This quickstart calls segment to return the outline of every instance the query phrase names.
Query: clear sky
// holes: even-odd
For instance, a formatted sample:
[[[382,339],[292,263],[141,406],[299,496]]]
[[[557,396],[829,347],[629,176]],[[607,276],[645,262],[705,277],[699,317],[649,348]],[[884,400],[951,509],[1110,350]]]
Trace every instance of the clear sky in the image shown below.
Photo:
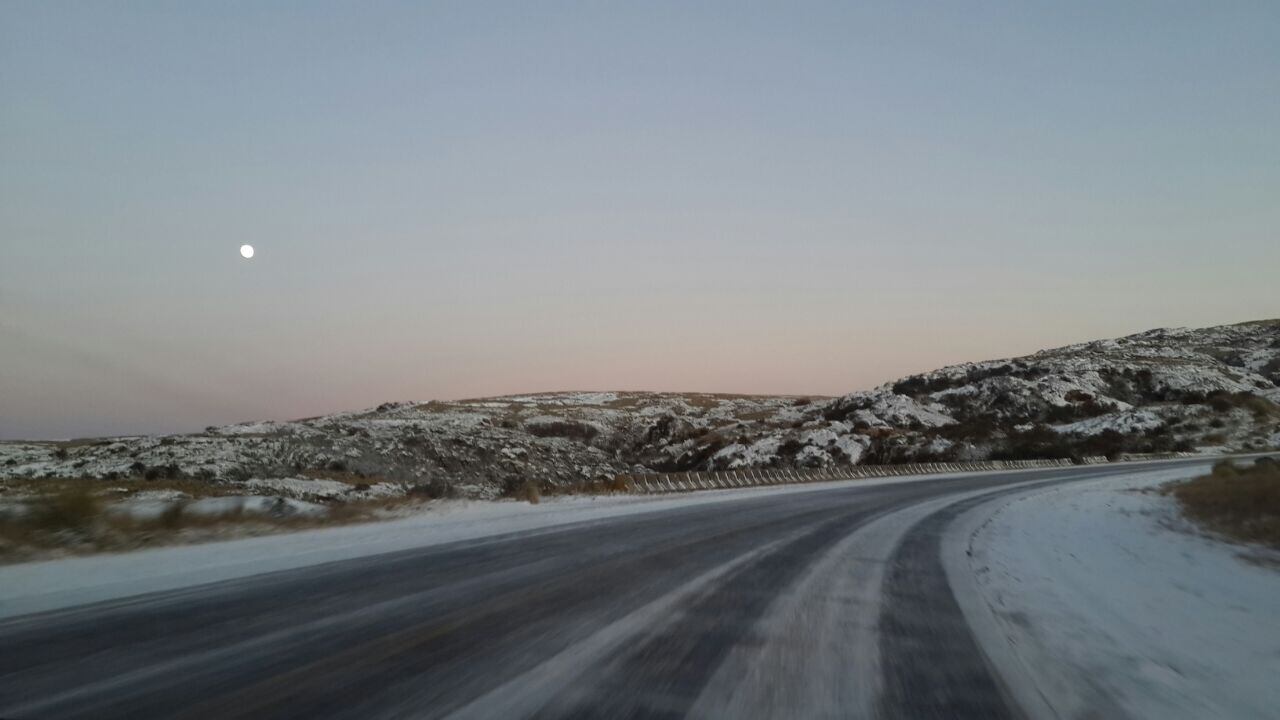
[[[1208,325],[1280,315],[1280,2],[725,2],[77,2],[0,0],[0,438],[192,430],[227,421],[305,416],[404,399],[455,398],[554,389],[633,389],[838,394],[953,362],[999,357],[1160,326]],[[246,242],[258,249],[248,262],[237,251]]]

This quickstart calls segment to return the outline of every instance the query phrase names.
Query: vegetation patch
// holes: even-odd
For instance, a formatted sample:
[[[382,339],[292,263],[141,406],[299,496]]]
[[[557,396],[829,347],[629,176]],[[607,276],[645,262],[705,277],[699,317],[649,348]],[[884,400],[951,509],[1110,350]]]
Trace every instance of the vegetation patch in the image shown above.
[[[372,477],[360,471],[322,469],[303,469],[297,474],[308,479],[319,480],[329,480],[341,482],[356,487],[367,487],[372,484],[382,482],[385,478],[377,477]],[[342,468],[346,468],[345,463],[341,463]]]
[[[31,495],[54,495],[62,493],[92,492],[99,495],[106,494],[121,498],[128,497],[138,492],[171,490],[196,498],[243,494],[243,488],[234,485],[189,478],[171,479],[152,481],[137,477],[108,479],[82,478],[12,478],[0,479],[0,497]]]
[[[520,488],[519,494],[521,499],[526,501],[531,504],[538,504],[541,500],[541,492],[539,482],[533,479],[527,479]]]
[[[1280,383],[1280,355],[1261,366],[1260,373],[1269,379],[1274,383]],[[1279,338],[1276,343],[1280,343]]]
[[[82,554],[226,539],[381,519],[406,505],[420,504],[420,498],[392,498],[331,503],[325,516],[291,515],[280,517],[248,512],[239,507],[215,514],[190,512],[189,505],[194,498],[224,495],[235,488],[185,481],[166,483],[131,481],[108,483],[91,479],[64,479],[19,482],[8,481],[0,487],[11,498],[0,507],[0,563],[24,561],[71,554]],[[168,490],[180,494],[162,511],[151,517],[139,517],[114,510],[116,502],[127,498],[139,490]]]
[[[1251,413],[1255,419],[1261,421],[1271,417],[1280,416],[1280,408],[1267,399],[1248,392],[1228,393],[1221,391],[1216,391],[1208,394],[1206,401],[1212,410],[1219,413],[1226,413],[1236,408],[1244,409]]]
[[[587,423],[570,420],[558,420],[556,421],[546,421],[526,424],[525,430],[532,435],[539,437],[560,437],[587,443],[599,434],[598,428]]]
[[[1136,433],[1126,434],[1109,428],[1095,435],[1083,435],[1059,433],[1043,425],[1035,425],[1024,431],[1016,431],[1009,433],[1003,445],[991,452],[990,458],[994,460],[1071,459],[1077,463],[1087,456],[1104,456],[1113,461],[1128,453],[1157,453],[1190,451],[1195,448],[1187,440],[1174,440],[1165,424],[1143,434]]]
[[[1169,491],[1177,500],[1186,515],[1208,529],[1242,541],[1265,543],[1274,547],[1280,547],[1280,462],[1270,458],[1261,458],[1251,466],[1243,467],[1228,461],[1217,462],[1211,473],[1174,486]]]

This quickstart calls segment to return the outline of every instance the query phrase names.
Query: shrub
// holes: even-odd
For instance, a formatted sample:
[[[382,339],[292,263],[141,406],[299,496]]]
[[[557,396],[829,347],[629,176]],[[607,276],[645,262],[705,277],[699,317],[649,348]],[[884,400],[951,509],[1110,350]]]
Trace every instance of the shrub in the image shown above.
[[[1070,458],[1080,453],[1070,437],[1054,431],[1043,425],[1036,425],[1025,432],[1015,432],[1010,435],[1004,447],[994,451],[991,455],[992,460],[1012,460]]]
[[[650,426],[645,434],[645,440],[649,443],[655,443],[672,437],[676,429],[676,417],[669,415],[665,415],[657,419],[658,420],[651,426]],[[540,427],[536,425],[529,429],[536,434],[535,428]]]
[[[697,470],[708,465],[715,454],[728,445],[728,441],[716,431],[704,436],[706,444],[697,446],[684,453],[678,458],[655,463],[651,466],[656,470],[663,472],[677,472]]]
[[[1109,411],[1090,397],[1082,401],[1060,406],[1052,405],[1046,410],[1044,420],[1051,424],[1064,424],[1099,416]]]
[[[560,437],[587,442],[594,438],[599,432],[595,426],[586,423],[569,420],[559,420],[548,422],[534,423],[526,425],[526,431],[533,435],[540,437]]]
[[[1240,540],[1261,542],[1280,547],[1280,465],[1273,461],[1260,461],[1249,467],[1240,467],[1227,460],[1216,464],[1211,473],[1177,485],[1171,490],[1186,515],[1210,529]]]
[[[1280,383],[1280,356],[1277,356],[1264,365],[1260,368],[1260,373],[1279,385]],[[1280,347],[1280,338],[1276,342],[1277,344],[1272,347]]]
[[[1207,397],[1208,405],[1216,412],[1225,413],[1235,408],[1241,408],[1247,410],[1257,419],[1262,420],[1271,416],[1280,415],[1280,408],[1267,399],[1249,392],[1227,393],[1223,391],[1215,391]]]
[[[798,439],[791,437],[782,442],[779,447],[777,452],[779,456],[793,458],[803,449],[804,445]]]
[[[431,478],[425,481],[415,484],[409,489],[409,495],[417,497],[425,497],[431,499],[436,499],[449,497],[452,493],[452,487],[447,481],[441,478]]]
[[[1241,393],[1248,396],[1240,400],[1240,405],[1251,413],[1255,419],[1260,421],[1272,416],[1280,415],[1280,409],[1273,403],[1265,398],[1258,396],[1245,393]]]
[[[541,497],[541,492],[539,484],[535,479],[526,479],[520,490],[520,498],[532,504],[536,504],[540,503]]]
[[[1085,454],[1094,455],[1104,455],[1110,460],[1114,461],[1127,451],[1129,440],[1123,433],[1113,429],[1107,429],[1089,438],[1081,445]]]
[[[101,511],[101,504],[98,498],[85,488],[79,487],[71,487],[42,497],[32,502],[30,509],[30,524],[37,528],[47,530],[74,530],[87,528],[97,519]]]
[[[953,383],[963,381],[953,381],[948,378],[942,377],[927,379],[923,376],[917,375],[906,378],[895,383],[892,390],[895,394],[907,396],[916,396],[940,391],[953,387]]]
[[[963,440],[967,441],[984,440],[989,438],[996,433],[999,427],[992,418],[984,416],[965,420],[952,424],[939,427],[934,432],[940,436],[952,440]]]
[[[174,502],[161,513],[156,523],[159,527],[169,530],[177,529],[183,525],[185,508],[185,504],[181,502]]]
[[[1125,377],[1112,373],[1103,373],[1104,376],[1107,380],[1107,387],[1106,394],[1111,397],[1122,402],[1135,403],[1138,401],[1137,394],[1131,384]]]

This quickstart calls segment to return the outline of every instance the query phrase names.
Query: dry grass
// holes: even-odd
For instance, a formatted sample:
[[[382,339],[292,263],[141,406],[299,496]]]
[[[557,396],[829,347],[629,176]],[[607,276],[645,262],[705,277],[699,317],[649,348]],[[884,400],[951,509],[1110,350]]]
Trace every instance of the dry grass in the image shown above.
[[[0,563],[17,562],[73,554],[85,554],[261,535],[384,519],[424,501],[418,498],[390,498],[332,504],[326,517],[274,517],[235,510],[218,515],[194,514],[185,511],[185,501],[177,502],[156,517],[142,519],[110,511],[110,503],[101,490],[129,486],[127,482],[67,481],[38,481],[39,485],[24,495],[25,512],[0,513]],[[174,489],[180,482],[154,483],[138,481],[141,490]],[[223,492],[189,492],[192,497],[227,494]],[[116,499],[124,495],[111,493]]]
[[[1247,392],[1232,393],[1216,392],[1211,394],[1206,398],[1206,402],[1214,412],[1223,413],[1229,412],[1234,408],[1240,408],[1250,412],[1256,421],[1263,422],[1273,417],[1280,417],[1280,407],[1266,398]]]
[[[609,478],[596,478],[567,483],[550,485],[544,488],[539,486],[538,491],[539,497],[608,496],[619,494],[629,494],[632,490],[624,476],[614,476]],[[523,484],[511,495],[517,499],[527,499]]]
[[[295,474],[314,480],[333,480],[357,487],[373,485],[385,481],[385,478],[346,470],[314,469],[305,469]]]
[[[649,401],[651,396],[643,393],[626,393],[620,392],[617,397],[613,400],[606,402],[603,406],[612,409],[629,409],[636,408]]]
[[[521,487],[518,494],[520,499],[525,500],[531,504],[539,504],[541,500],[541,490],[538,481],[531,479],[527,479]]]
[[[1211,473],[1174,486],[1171,490],[1186,515],[1212,530],[1242,541],[1259,542],[1280,548],[1280,462],[1264,457],[1249,467],[1240,467],[1229,461],[1218,462]]]
[[[245,488],[233,485],[226,485],[195,479],[169,479],[147,480],[137,477],[109,480],[90,478],[12,478],[0,480],[0,493],[49,495],[80,490],[96,493],[111,491],[118,497],[125,497],[141,491],[178,491],[194,498],[222,496],[232,494],[243,494]]]
[[[23,517],[24,523],[39,531],[79,530],[90,525],[102,513],[102,502],[99,497],[84,487],[72,487],[62,491],[42,496],[29,504],[27,515]]]
[[[419,403],[413,406],[414,411],[421,413],[442,413],[453,412],[461,409],[465,409],[468,404],[482,401],[482,399],[475,399],[471,400],[461,400],[454,402],[450,402],[434,400]]]

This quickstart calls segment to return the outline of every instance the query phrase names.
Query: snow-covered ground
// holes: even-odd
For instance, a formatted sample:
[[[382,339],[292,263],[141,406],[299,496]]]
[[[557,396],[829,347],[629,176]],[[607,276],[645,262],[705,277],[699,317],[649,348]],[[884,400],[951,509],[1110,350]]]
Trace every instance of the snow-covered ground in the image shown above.
[[[1280,554],[1205,537],[1179,516],[1175,501],[1155,490],[1162,484],[1188,475],[1186,469],[1059,486],[975,510],[952,530],[954,543],[973,554],[959,557],[959,564],[967,564],[979,602],[966,595],[964,572],[956,572],[960,600],[996,666],[1016,668],[1031,687],[1013,688],[1023,699],[1040,697],[1062,717],[1076,717],[1087,708],[1111,716],[1163,718],[1280,718]]]

